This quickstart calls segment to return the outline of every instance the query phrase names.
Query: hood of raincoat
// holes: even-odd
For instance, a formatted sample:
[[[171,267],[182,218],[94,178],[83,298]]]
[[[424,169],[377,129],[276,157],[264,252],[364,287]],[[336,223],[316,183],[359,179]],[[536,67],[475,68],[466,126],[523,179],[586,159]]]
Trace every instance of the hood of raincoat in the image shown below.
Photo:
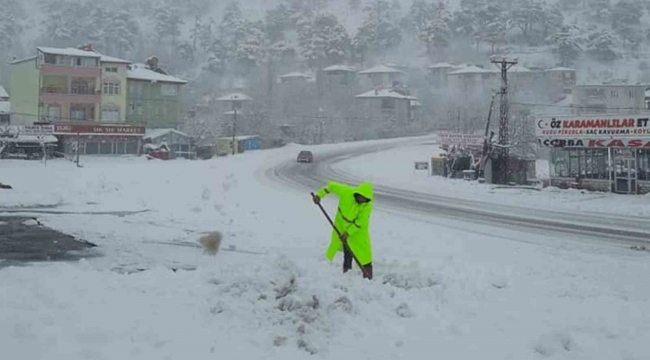
[[[368,182],[363,182],[365,183],[361,183],[355,190],[354,193],[357,193],[361,195],[370,200],[373,200],[373,189],[372,184]]]

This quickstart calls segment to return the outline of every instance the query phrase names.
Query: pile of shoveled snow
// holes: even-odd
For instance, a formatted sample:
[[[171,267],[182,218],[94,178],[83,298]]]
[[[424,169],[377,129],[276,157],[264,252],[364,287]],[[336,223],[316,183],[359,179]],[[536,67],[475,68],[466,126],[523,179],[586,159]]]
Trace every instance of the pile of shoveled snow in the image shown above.
[[[343,277],[331,267],[315,273],[284,257],[258,263],[225,261],[193,271],[172,271],[161,267],[129,275],[97,269],[83,259],[80,263],[43,265],[27,268],[5,268],[0,279],[0,308],[12,310],[0,312],[0,345],[6,358],[80,359],[85,358],[174,358],[189,357],[201,359],[217,355],[222,358],[321,354],[344,350],[332,343],[372,342],[378,328],[395,329],[395,323],[413,317],[414,311],[408,301],[408,291],[419,291],[435,302],[435,282],[423,282],[414,290],[402,281],[391,280],[391,276],[380,277],[375,281],[364,280],[355,271]],[[399,339],[392,339],[390,347],[399,347]]]

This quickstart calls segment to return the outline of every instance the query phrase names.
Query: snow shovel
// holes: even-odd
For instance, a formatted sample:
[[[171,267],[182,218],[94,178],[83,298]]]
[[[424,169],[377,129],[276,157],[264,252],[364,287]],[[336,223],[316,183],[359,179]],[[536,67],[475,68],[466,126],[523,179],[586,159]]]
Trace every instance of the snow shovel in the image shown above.
[[[359,267],[365,277],[370,278],[369,273],[368,275],[367,271],[362,265],[356,256],[348,245],[347,243],[348,242],[341,239],[341,241],[346,250],[349,251],[356,263]],[[340,231],[338,230],[328,214],[321,204],[317,204],[321,211],[328,221],[339,237],[340,239],[342,235]],[[311,193],[312,197],[312,198],[316,195],[313,193]]]

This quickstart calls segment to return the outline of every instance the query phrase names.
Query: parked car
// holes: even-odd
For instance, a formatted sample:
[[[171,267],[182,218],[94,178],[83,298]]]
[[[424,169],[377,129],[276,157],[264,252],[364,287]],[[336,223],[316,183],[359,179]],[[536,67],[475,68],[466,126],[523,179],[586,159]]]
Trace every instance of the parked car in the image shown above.
[[[302,163],[309,163],[313,162],[313,155],[311,151],[304,150],[299,152],[297,159],[297,162]]]

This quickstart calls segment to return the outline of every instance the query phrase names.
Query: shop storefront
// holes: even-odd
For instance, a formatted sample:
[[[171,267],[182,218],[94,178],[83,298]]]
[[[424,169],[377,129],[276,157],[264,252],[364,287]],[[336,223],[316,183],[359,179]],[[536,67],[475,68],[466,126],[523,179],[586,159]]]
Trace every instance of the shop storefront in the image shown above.
[[[54,134],[59,140],[59,151],[68,154],[76,153],[77,147],[80,155],[138,155],[142,144],[142,139],[145,133],[145,128],[140,126],[118,125],[103,125],[73,124],[56,124],[54,130]]]
[[[591,116],[539,118],[536,122],[536,133],[540,145],[551,148],[550,167],[551,185],[565,188],[572,187],[601,191],[609,191],[626,194],[644,194],[650,192],[650,132],[649,115],[600,116],[590,115]]]

